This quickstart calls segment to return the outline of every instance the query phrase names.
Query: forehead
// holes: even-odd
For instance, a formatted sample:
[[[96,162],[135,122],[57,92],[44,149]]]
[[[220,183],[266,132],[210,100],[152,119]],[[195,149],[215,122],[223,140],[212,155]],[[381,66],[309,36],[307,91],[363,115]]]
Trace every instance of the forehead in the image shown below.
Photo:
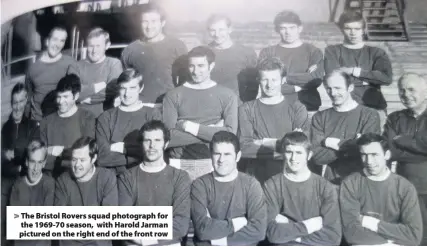
[[[198,57],[189,57],[189,64],[207,64],[208,62],[207,57],[205,56],[200,56]]]
[[[61,96],[64,97],[69,96],[73,96],[72,91],[70,90],[66,90],[68,91],[58,92],[57,91],[57,96]]]
[[[25,91],[21,91],[18,93],[13,94],[12,99],[16,101],[24,99],[27,95],[27,92]]]
[[[330,77],[325,81],[326,86],[331,87],[338,87],[342,88],[343,87],[347,87],[346,84],[345,78],[343,76],[339,75],[335,75]]]
[[[281,75],[281,70],[279,69],[276,69],[272,70],[261,70],[260,69],[259,74],[261,78],[270,77],[276,77],[281,78],[282,74]]]
[[[37,150],[30,152],[29,152],[28,156],[29,160],[44,160],[46,156],[46,150],[44,149],[37,149]]]
[[[229,27],[226,20],[224,19],[218,19],[216,20],[209,25],[209,28],[213,29],[218,28],[229,28]]]
[[[139,84],[140,78],[134,78],[129,81],[125,82],[121,82],[120,85],[121,88],[126,87],[130,87],[139,86]]]
[[[145,12],[141,14],[142,21],[143,20],[159,20],[160,22],[161,18],[161,14],[156,11],[152,11],[148,12]]]
[[[213,148],[214,153],[235,153],[235,149],[233,144],[232,143],[224,142],[220,142],[218,143],[214,143]]]
[[[102,35],[93,36],[91,37],[86,41],[90,44],[93,44],[97,43],[95,44],[101,43],[105,43],[106,40],[104,35],[100,34]]]
[[[290,23],[284,22],[282,23],[281,23],[277,26],[280,28],[286,28],[297,27],[299,26],[295,23]]]
[[[368,144],[360,146],[360,148],[359,148],[361,153],[366,153],[364,154],[371,153],[384,153],[384,152],[383,148],[379,142],[373,142]]]
[[[296,151],[305,152],[307,151],[305,147],[301,145],[296,145],[290,144],[292,145],[286,145],[285,147],[285,151]]]
[[[57,29],[56,29],[52,31],[51,36],[50,38],[65,39],[67,35],[67,32],[63,30]]]
[[[163,140],[164,138],[163,131],[159,129],[156,129],[152,130],[146,131],[142,134],[144,135],[144,139],[161,139]]]
[[[416,77],[409,77],[402,80],[398,83],[398,87],[401,88],[410,88],[419,89],[419,88],[424,86],[425,87],[427,83],[423,83],[423,81]]]
[[[75,149],[72,151],[72,156],[75,157],[89,157],[89,147],[87,144],[86,146],[81,148]]]
[[[362,28],[363,26],[363,22],[361,21],[354,21],[356,22],[352,22],[344,23],[343,26],[345,28]]]

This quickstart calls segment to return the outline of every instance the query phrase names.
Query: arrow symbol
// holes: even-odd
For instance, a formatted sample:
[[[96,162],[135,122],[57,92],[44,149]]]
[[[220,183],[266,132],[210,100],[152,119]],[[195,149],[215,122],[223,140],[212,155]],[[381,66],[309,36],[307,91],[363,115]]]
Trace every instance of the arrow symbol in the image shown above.
[[[19,215],[18,214],[14,214],[14,219],[19,218]]]

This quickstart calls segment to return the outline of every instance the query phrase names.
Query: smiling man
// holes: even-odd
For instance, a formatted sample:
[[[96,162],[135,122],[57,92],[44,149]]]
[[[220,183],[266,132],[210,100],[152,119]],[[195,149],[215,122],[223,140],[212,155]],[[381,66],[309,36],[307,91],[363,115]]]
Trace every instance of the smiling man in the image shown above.
[[[387,162],[391,156],[390,150],[388,150],[387,141],[377,134],[369,133],[361,136],[357,141],[364,169],[349,176],[345,179],[341,185],[340,192],[340,202],[344,237],[349,244],[356,245],[374,245],[385,244],[408,245],[415,246],[420,244],[422,237],[422,219],[416,189],[409,181],[399,175],[392,173],[387,166]]]
[[[268,213],[267,224],[268,222],[267,235],[268,242],[278,245],[338,245],[341,240],[341,226],[337,190],[332,184],[321,177],[311,172],[308,167],[308,161],[312,155],[311,146],[307,136],[301,132],[290,132],[285,135],[281,141],[280,147],[283,158],[284,171],[274,176],[265,182],[264,189]]]
[[[277,57],[281,59],[285,67],[287,73],[285,82],[282,86],[282,93],[289,98],[293,100],[299,99],[306,107],[310,114],[310,118],[319,108],[321,104],[321,99],[317,89],[321,85],[324,74],[323,55],[321,50],[310,44],[302,42],[300,36],[303,29],[302,23],[298,15],[294,12],[285,10],[277,14],[274,19],[274,24],[275,30],[281,37],[279,44],[262,49],[259,55],[258,62],[268,57]]]
[[[231,37],[231,34],[233,30],[231,20],[226,15],[216,14],[209,17],[207,21],[207,29],[212,41],[209,46],[215,54],[215,66],[212,72],[212,79],[218,83],[232,89],[239,97],[239,102],[245,102],[256,98],[258,86],[255,79],[254,68],[256,64],[257,55],[253,49],[234,42]]]
[[[344,12],[339,19],[339,26],[344,36],[344,43],[342,44],[328,46],[325,50],[325,71],[327,75],[338,68],[349,76],[352,84],[354,84],[354,89],[351,96],[360,104],[376,109],[380,113],[381,129],[385,123],[387,103],[384,98],[381,91],[381,86],[392,84],[392,67],[388,56],[385,51],[379,48],[365,45],[364,38],[366,23],[361,13],[357,12]]]
[[[178,85],[178,73],[182,66],[179,62],[178,58],[187,53],[187,49],[184,43],[180,40],[164,34],[163,29],[166,24],[166,17],[164,11],[158,6],[150,3],[144,5],[140,17],[142,36],[141,38],[133,42],[123,50],[121,57],[122,62],[125,69],[130,68],[137,70],[140,74],[144,75],[145,90],[141,92],[141,98],[144,103],[162,103],[162,99],[165,93]]]
[[[194,241],[196,245],[256,245],[264,239],[266,227],[266,210],[261,186],[254,178],[245,174],[241,173],[237,170],[237,164],[241,155],[239,141],[235,134],[225,131],[219,131],[214,135],[210,144],[210,149],[214,171],[199,178],[193,182],[191,193],[191,217],[194,224],[195,232],[195,236]]]
[[[25,176],[19,177],[13,184],[10,194],[10,202],[9,206],[53,206],[54,201],[55,183],[54,179],[48,175],[41,173],[46,163],[47,155],[47,146],[41,140],[34,140],[29,143],[26,149],[27,156],[24,162]],[[40,246],[51,245],[51,240],[15,240],[14,245]]]
[[[308,116],[306,108],[298,101],[292,101],[282,94],[281,89],[285,81],[286,72],[283,63],[277,58],[267,58],[258,63],[258,79],[261,90],[261,98],[248,102],[242,105],[239,109],[239,129],[238,133],[242,147],[242,160],[240,164],[243,171],[256,177],[260,183],[264,183],[267,179],[283,170],[282,160],[282,155],[278,152],[277,145],[283,135],[297,129],[308,132],[309,126]]]
[[[423,238],[421,245],[427,245],[427,179],[425,175],[427,171],[427,81],[423,76],[413,73],[407,73],[400,78],[398,83],[399,95],[402,103],[407,109],[394,112],[388,116],[384,131],[384,136],[388,141],[392,155],[391,160],[398,162],[397,166],[396,173],[401,175],[413,183],[418,193],[424,227]]]
[[[161,119],[160,110],[145,106],[139,98],[139,94],[144,90],[143,76],[133,69],[127,69],[117,78],[117,84],[119,91],[120,105],[101,114],[98,119],[96,129],[96,138],[99,149],[100,156],[98,159],[98,164],[103,167],[115,168],[118,173],[123,172],[126,165],[139,161],[140,156],[140,144],[138,136],[138,132],[143,125],[150,120],[155,119]]]
[[[56,206],[118,206],[118,195],[116,175],[113,171],[96,166],[96,162],[98,157],[98,150],[95,139],[88,137],[80,137],[71,147],[72,158],[70,170],[64,173],[57,179],[56,186],[54,204]],[[111,245],[111,240],[59,240],[61,246],[80,245],[104,246]]]
[[[55,89],[60,79],[64,77],[71,68],[76,66],[76,62],[72,57],[65,55],[61,52],[64,47],[67,37],[67,32],[65,28],[61,27],[53,27],[45,41],[45,49],[35,63],[31,64],[26,75],[26,86],[29,93],[29,102],[31,106],[31,119],[40,122],[44,116],[56,111],[55,98],[52,93]]]
[[[352,98],[351,93],[354,89],[350,76],[343,72],[339,71],[334,71],[325,78],[324,86],[332,102],[332,108],[327,109],[319,112],[313,116],[311,130],[311,141],[313,145],[313,155],[311,161],[314,165],[328,165],[325,174],[325,178],[334,183],[339,184],[343,178],[353,172],[362,168],[358,161],[358,152],[355,146],[355,141],[359,135],[370,132],[379,134],[381,132],[380,127],[379,115],[375,110],[359,104]]]
[[[68,164],[61,161],[70,161],[70,154],[67,149],[79,138],[83,136],[95,137],[95,118],[93,114],[86,110],[78,108],[76,104],[81,89],[81,85],[79,77],[73,74],[71,75],[67,75],[60,80],[56,88],[56,92],[57,112],[51,114],[44,118],[40,125],[40,137],[48,146],[48,159],[45,169],[53,173],[54,177],[58,176],[64,169],[63,165]]]
[[[106,50],[111,46],[109,33],[98,26],[90,31],[86,39],[87,45],[87,58],[78,62],[77,65],[77,70],[70,69],[69,74],[74,73],[80,77],[82,84],[82,88],[79,101],[81,108],[89,110],[97,117],[104,111],[103,104],[106,98],[106,89],[107,85],[118,77],[122,71],[122,65],[119,59],[106,56]]]
[[[190,220],[190,188],[191,182],[188,174],[184,171],[173,167],[166,164],[164,160],[164,152],[168,145],[170,136],[169,132],[161,121],[153,120],[144,124],[140,130],[138,135],[142,149],[143,157],[142,162],[128,170],[119,176],[118,182],[119,202],[120,206],[172,206],[173,210],[173,240],[137,239],[124,241],[126,245],[180,245],[181,240],[188,232]]]
[[[188,164],[186,168],[190,175],[193,179],[208,172],[212,171],[210,156],[208,145],[215,133],[221,130],[226,130],[235,133],[237,129],[238,120],[237,113],[238,102],[237,97],[232,90],[216,83],[215,81],[211,80],[211,72],[215,65],[215,56],[210,48],[204,46],[200,46],[192,49],[188,54],[188,69],[191,79],[182,85],[168,92],[164,98],[163,107],[163,119],[166,125],[171,131],[171,141],[168,147],[172,148],[171,157],[171,165],[181,167],[181,159],[185,159]]]

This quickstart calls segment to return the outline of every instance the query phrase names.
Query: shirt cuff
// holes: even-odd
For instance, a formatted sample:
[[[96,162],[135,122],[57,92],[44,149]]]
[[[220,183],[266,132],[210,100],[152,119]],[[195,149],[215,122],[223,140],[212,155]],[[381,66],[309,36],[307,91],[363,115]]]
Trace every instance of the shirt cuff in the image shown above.
[[[355,67],[353,70],[353,76],[358,77],[360,77],[361,72],[361,68],[359,67]]]
[[[197,136],[199,131],[200,124],[189,121],[187,121],[186,125],[185,132],[187,132],[195,136]]]
[[[226,237],[219,239],[211,240],[211,244],[213,245],[220,246],[227,246],[227,237]]]
[[[153,245],[158,244],[158,240],[154,239],[141,239],[141,244],[144,246],[149,245]]]
[[[371,231],[378,232],[378,227],[380,220],[377,219],[373,217],[367,216],[363,216],[362,219],[362,226],[371,230]]]
[[[178,169],[181,169],[181,164],[180,159],[169,159],[169,165]]]
[[[98,82],[100,83],[95,83],[94,85],[94,89],[95,93],[97,93],[101,91],[106,88],[106,82]]]

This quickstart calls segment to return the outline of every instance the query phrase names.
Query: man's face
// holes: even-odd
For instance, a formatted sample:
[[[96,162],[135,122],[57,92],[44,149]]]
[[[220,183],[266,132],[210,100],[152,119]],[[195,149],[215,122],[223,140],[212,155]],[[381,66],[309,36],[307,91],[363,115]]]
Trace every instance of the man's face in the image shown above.
[[[27,173],[27,179],[28,179],[30,183],[34,183],[40,177],[42,173],[42,170],[46,164],[47,152],[41,149],[36,150],[36,151],[29,153],[28,157],[26,161],[26,165],[28,170]]]
[[[152,162],[160,160],[163,160],[164,151],[167,145],[167,143],[165,143],[163,131],[159,129],[149,131],[145,131],[143,137],[142,144],[144,155],[146,161]]]
[[[307,168],[307,163],[308,161],[311,157],[311,152],[308,152],[304,146],[300,145],[287,145],[284,151],[284,157],[285,169],[289,172],[296,174],[302,171]]]
[[[363,27],[363,23],[361,22],[351,22],[349,23],[344,23],[343,26],[342,32],[343,32],[345,40],[350,44],[358,44],[362,42],[363,42],[363,34],[364,32]]]
[[[399,94],[402,104],[406,107],[410,109],[417,109],[424,104],[427,99],[427,87],[426,83],[423,82],[418,80],[412,79],[412,80],[408,78],[404,80],[403,80],[399,83],[398,84],[398,88]]]
[[[198,84],[210,79],[210,73],[214,66],[214,63],[210,64],[208,62],[207,57],[190,57],[189,60],[189,71],[193,82]]]
[[[353,85],[350,85],[348,88],[346,83],[345,78],[339,75],[338,75],[328,78],[328,80],[324,83],[326,91],[330,98],[333,106],[340,106],[342,105],[350,99],[350,94],[353,88]]]
[[[146,39],[151,39],[155,38],[163,33],[163,28],[165,24],[165,21],[162,21],[161,18],[160,14],[156,12],[148,12],[142,14],[141,19],[142,32],[143,34]]]
[[[60,30],[54,30],[51,35],[51,36],[47,38],[46,43],[46,48],[48,55],[52,58],[58,56],[64,47],[66,41],[67,35],[66,31]]]
[[[88,145],[79,149],[74,149],[72,152],[72,170],[74,175],[76,179],[80,179],[92,173],[94,168],[96,159],[98,157],[91,158],[89,153],[89,147]]]
[[[15,121],[19,121],[21,120],[24,113],[25,108],[27,101],[27,93],[26,91],[22,91],[18,93],[17,93],[12,96],[12,116]]]
[[[224,20],[220,20],[211,24],[208,29],[209,33],[215,44],[220,45],[230,40],[230,35],[232,31],[231,27],[228,26],[226,21]]]
[[[141,91],[141,88],[139,84],[140,78],[135,78],[127,82],[122,82],[119,87],[119,96],[121,101],[123,105],[128,106],[135,104],[139,101],[139,95]]]
[[[390,152],[388,151],[384,152],[384,151],[380,143],[376,142],[373,142],[366,145],[360,146],[359,148],[362,162],[368,174],[374,176],[378,176],[382,175],[386,170],[387,172],[387,161],[390,157]]]
[[[97,37],[93,37],[88,40],[87,54],[90,62],[95,63],[101,60],[105,55],[105,53],[107,49],[107,43],[104,35],[101,35]]]
[[[282,23],[278,25],[277,30],[281,37],[282,42],[287,44],[291,44],[300,39],[300,34],[302,31],[302,26],[298,26],[297,24],[291,23]]]
[[[79,94],[73,95],[72,91],[67,91],[63,92],[57,92],[56,99],[56,101],[58,108],[59,113],[63,114],[69,112],[75,105]]]
[[[231,174],[236,171],[237,167],[237,163],[240,159],[241,154],[240,152],[236,153],[235,149],[233,144],[223,142],[225,143],[214,143],[212,151],[212,161],[214,170],[217,175],[223,177]]]
[[[278,68],[277,70],[269,70],[261,71],[259,72],[259,76],[260,84],[263,95],[264,96],[268,97],[272,97],[281,95],[281,88],[284,82],[282,77],[281,72]]]

